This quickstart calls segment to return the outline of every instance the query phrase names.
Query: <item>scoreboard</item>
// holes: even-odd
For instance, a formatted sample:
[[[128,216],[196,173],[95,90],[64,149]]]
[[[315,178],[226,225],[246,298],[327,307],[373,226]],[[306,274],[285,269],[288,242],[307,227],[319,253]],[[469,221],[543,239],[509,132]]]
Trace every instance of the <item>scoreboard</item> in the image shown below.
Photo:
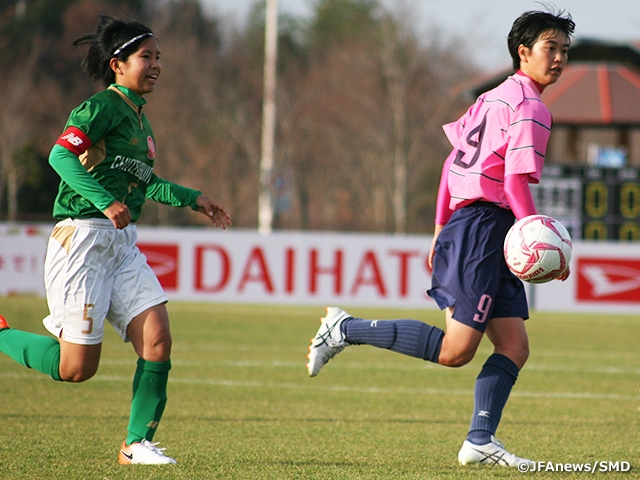
[[[538,185],[531,185],[531,190],[539,213],[554,217],[565,225],[575,240],[601,240],[640,241],[640,167],[611,168],[607,167],[587,166],[545,165],[541,181]]]

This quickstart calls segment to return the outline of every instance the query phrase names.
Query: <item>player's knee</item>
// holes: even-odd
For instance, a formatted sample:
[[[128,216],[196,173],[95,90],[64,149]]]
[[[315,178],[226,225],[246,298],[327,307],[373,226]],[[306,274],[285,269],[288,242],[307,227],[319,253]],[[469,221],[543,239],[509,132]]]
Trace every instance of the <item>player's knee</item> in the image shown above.
[[[523,346],[520,353],[520,357],[522,364],[526,363],[527,359],[528,360],[530,353],[528,342],[527,344]]]
[[[438,363],[444,366],[455,368],[461,367],[469,363],[473,358],[475,354],[475,351],[445,351],[440,352],[438,359]]]
[[[494,353],[502,354],[510,359],[521,369],[529,358],[530,353],[528,341],[524,338],[522,341],[501,345],[497,345],[495,348]]]
[[[163,335],[145,342],[143,359],[150,361],[166,361],[171,357],[172,339],[170,335]]]
[[[514,361],[519,368],[521,369],[524,365],[528,359],[530,354],[528,343],[526,345],[522,345],[517,351],[512,354],[515,359]]]
[[[70,369],[66,369],[60,368],[59,373],[61,380],[65,382],[76,383],[80,383],[90,379],[95,375],[97,371],[97,367],[85,366],[80,367],[82,368]]]

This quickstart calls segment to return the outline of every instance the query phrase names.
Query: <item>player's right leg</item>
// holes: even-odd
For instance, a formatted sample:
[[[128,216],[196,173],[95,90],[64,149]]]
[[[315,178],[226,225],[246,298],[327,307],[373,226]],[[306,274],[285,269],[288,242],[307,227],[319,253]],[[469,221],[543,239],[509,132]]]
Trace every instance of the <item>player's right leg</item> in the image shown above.
[[[45,263],[45,286],[50,315],[43,320],[44,327],[53,334],[60,346],[60,359],[59,372],[62,380],[72,382],[86,381],[94,376],[99,366],[104,329],[104,321],[108,311],[111,299],[111,274],[110,270],[116,261],[117,251],[114,246],[118,234],[108,219],[94,219],[80,220],[66,219],[56,224],[49,239]]]
[[[325,364],[347,346],[354,345],[369,345],[390,350],[395,352],[452,367],[462,366],[472,359],[482,338],[483,332],[451,319],[453,308],[447,308],[447,333],[438,328],[417,320],[406,319],[392,320],[366,320],[353,317],[339,308],[328,307],[326,316],[321,319],[321,325],[309,348],[307,368],[310,376],[315,376]]]
[[[70,343],[60,338],[60,364],[59,369],[61,380],[69,382],[83,382],[93,377],[96,373],[99,366],[102,344],[85,345]]]
[[[28,367],[45,374],[58,381],[75,382],[82,382],[92,377],[97,372],[102,344],[92,345],[80,345],[67,342],[63,340],[10,328],[4,318],[0,316],[0,351],[24,366]]]
[[[60,375],[59,370],[61,354],[60,353],[60,346],[57,340],[47,336],[39,335],[10,328],[6,320],[1,316],[2,320],[0,323],[0,351],[22,365],[33,369],[45,374],[58,381],[63,380]]]

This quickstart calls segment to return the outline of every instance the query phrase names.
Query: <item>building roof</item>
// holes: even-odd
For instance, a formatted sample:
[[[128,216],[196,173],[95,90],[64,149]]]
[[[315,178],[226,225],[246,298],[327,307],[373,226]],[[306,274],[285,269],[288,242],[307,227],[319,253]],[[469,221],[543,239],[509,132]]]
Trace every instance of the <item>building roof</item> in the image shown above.
[[[543,93],[541,97],[553,115],[554,124],[593,126],[640,126],[640,69],[633,69],[626,65],[606,62],[574,62],[566,67],[565,71],[557,83]]]
[[[543,93],[542,98],[549,108],[554,118],[554,124],[578,126],[629,126],[640,127],[640,51],[636,45],[615,43],[595,40],[583,40],[574,43],[569,52],[570,60],[558,82]],[[470,92],[475,97],[499,84],[512,73],[512,69],[505,69],[493,75],[486,77],[471,88]]]

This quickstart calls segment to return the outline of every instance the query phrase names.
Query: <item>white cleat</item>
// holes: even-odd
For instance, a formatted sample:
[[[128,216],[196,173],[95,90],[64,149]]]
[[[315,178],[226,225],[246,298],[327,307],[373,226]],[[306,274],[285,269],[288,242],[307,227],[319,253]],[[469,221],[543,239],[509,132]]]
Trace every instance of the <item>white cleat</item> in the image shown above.
[[[169,457],[164,454],[164,448],[157,448],[158,443],[153,443],[145,439],[140,442],[135,442],[128,446],[127,447],[124,441],[119,452],[118,461],[121,464],[151,464],[155,465],[164,464],[174,464],[177,462],[174,459]]]
[[[461,465],[477,464],[494,465],[498,465],[512,467],[517,467],[523,463],[533,465],[532,461],[527,459],[521,458],[505,450],[503,443],[492,436],[490,443],[483,445],[477,445],[465,440],[461,449],[458,454],[458,460]]]
[[[331,359],[349,345],[346,341],[345,337],[341,330],[341,326],[344,321],[353,317],[339,308],[333,307],[326,307],[327,313],[325,317],[320,319],[321,325],[315,337],[311,340],[311,344],[309,350],[307,367],[309,375],[312,377],[316,376],[324,365]]]

